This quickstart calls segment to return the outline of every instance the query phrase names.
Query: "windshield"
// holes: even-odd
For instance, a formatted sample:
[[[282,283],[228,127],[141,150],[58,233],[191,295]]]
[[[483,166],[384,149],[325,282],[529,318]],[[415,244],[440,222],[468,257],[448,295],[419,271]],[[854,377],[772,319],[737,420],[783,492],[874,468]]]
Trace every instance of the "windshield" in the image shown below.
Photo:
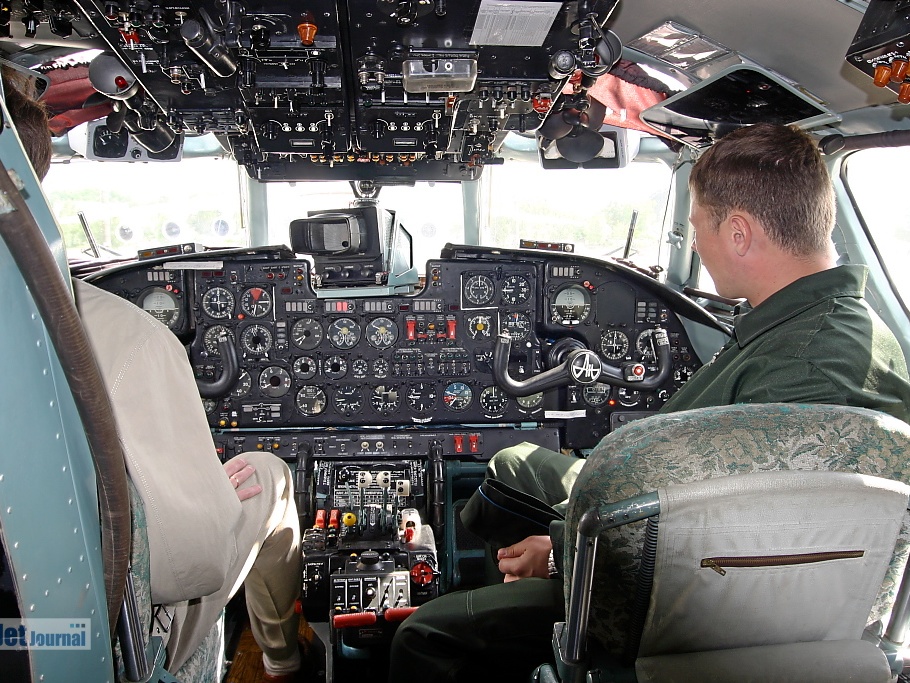
[[[480,180],[465,185],[455,182],[419,182],[409,185],[381,187],[378,198],[382,207],[396,212],[399,222],[413,237],[414,264],[422,274],[428,259],[437,258],[444,244],[478,243],[490,247],[519,248],[521,239],[572,244],[576,253],[599,258],[623,257],[630,239],[629,258],[642,266],[661,265],[661,248],[672,175],[670,167],[663,162],[635,161],[620,169],[544,170],[534,156],[511,155],[500,165],[487,166]],[[79,260],[94,256],[78,214],[82,213],[99,247],[98,259],[132,256],[142,248],[192,242],[214,248],[289,243],[288,225],[312,211],[348,208],[355,198],[349,182],[271,182],[245,200],[246,172],[229,159],[191,158],[171,163],[92,162],[80,159],[54,165],[43,185],[64,234],[69,258]],[[250,226],[249,214],[266,224]]]
[[[644,266],[657,265],[671,181],[671,169],[663,162],[634,162],[621,169],[601,169],[543,170],[536,160],[509,159],[504,165],[487,167],[481,181],[483,188],[483,219],[481,237],[484,245],[519,248],[520,239],[572,243],[576,253],[597,258],[622,257],[632,228],[632,240],[629,258]]]
[[[391,186],[382,188],[378,198],[382,207],[396,212],[397,219],[413,238],[414,264],[422,273],[427,259],[439,258],[440,250],[447,242],[462,244],[465,240],[462,188],[459,183],[439,183],[419,182],[412,186]],[[354,199],[350,183],[340,182],[325,182],[270,183],[266,185],[268,213],[268,238],[270,244],[285,244],[289,241],[288,232],[290,221],[307,216],[308,212],[348,208]]]
[[[54,163],[42,185],[62,231],[69,258],[79,260],[94,256],[79,216],[81,212],[99,247],[98,258],[108,259],[120,256],[135,256],[138,250],[161,245],[193,242],[212,247],[235,247],[249,245],[249,236],[242,218],[238,167],[233,160],[221,158],[194,158],[171,163],[92,162],[80,159],[64,163]]]

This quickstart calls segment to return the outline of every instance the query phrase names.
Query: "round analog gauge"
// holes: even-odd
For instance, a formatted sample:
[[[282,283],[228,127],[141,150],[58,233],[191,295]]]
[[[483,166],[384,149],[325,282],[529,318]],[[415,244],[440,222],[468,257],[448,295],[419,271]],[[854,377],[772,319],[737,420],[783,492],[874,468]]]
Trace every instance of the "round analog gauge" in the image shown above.
[[[206,414],[211,414],[215,411],[218,406],[218,402],[212,399],[203,399],[203,406]]]
[[[627,335],[623,331],[612,329],[605,332],[602,337],[600,343],[600,349],[603,356],[609,360],[619,360],[625,358],[629,350],[630,341]]]
[[[373,361],[371,368],[373,377],[381,379],[388,376],[390,368],[389,362],[382,358],[378,358]]]
[[[241,334],[240,340],[243,348],[250,354],[261,356],[267,354],[272,347],[273,341],[272,333],[263,325],[254,324],[246,328]]]
[[[389,348],[394,345],[398,338],[399,333],[397,324],[388,318],[384,317],[380,317],[370,321],[367,325],[366,330],[366,336],[369,343],[374,347],[381,350]]]
[[[341,385],[336,390],[333,397],[334,408],[337,412],[347,416],[359,412],[363,406],[363,395],[361,390],[358,386],[352,385]]]
[[[510,275],[503,280],[501,286],[501,298],[503,303],[509,305],[518,305],[527,302],[531,294],[531,288],[528,280],[524,277],[520,275]]]
[[[491,316],[487,315],[476,315],[468,318],[468,332],[472,339],[483,339],[491,337],[493,324]]]
[[[313,357],[303,356],[295,359],[292,366],[293,373],[298,378],[302,380],[308,380],[313,378],[318,372],[318,363]]]
[[[443,395],[443,403],[448,410],[459,411],[463,411],[469,407],[473,399],[473,392],[469,386],[463,382],[451,382],[445,389]]]
[[[386,385],[380,385],[373,388],[370,399],[371,407],[382,415],[388,415],[398,410],[400,403],[399,391],[397,387]]]
[[[245,370],[243,370],[240,375],[236,384],[230,395],[235,398],[242,398],[248,395],[252,386],[252,380],[250,374]]]
[[[347,374],[348,366],[347,360],[343,357],[339,355],[333,355],[324,360],[323,365],[323,374],[330,379],[336,380],[341,379]]]
[[[229,290],[223,287],[214,287],[207,290],[203,295],[201,303],[203,312],[210,317],[216,319],[226,319],[230,318],[234,310],[235,300],[233,293]]]
[[[361,329],[360,325],[350,318],[338,318],[331,323],[328,328],[328,337],[333,346],[340,349],[345,350],[353,348],[359,341],[361,337]]]
[[[160,287],[153,287],[142,293],[138,302],[140,307],[169,328],[173,329],[180,319],[181,309],[176,295],[172,292]]]
[[[501,331],[509,336],[514,341],[522,341],[529,337],[531,330],[531,321],[527,314],[520,312],[511,312],[501,316]]]
[[[627,407],[631,407],[637,405],[641,399],[641,395],[639,391],[623,387],[620,387],[617,392],[617,397],[620,404]]]
[[[253,287],[248,289],[241,295],[240,302],[240,307],[243,313],[250,317],[259,318],[266,316],[272,309],[272,296],[267,290],[259,287]]]
[[[610,385],[602,383],[596,383],[583,388],[583,398],[586,403],[593,407],[598,407],[605,404],[609,400],[611,388]]]
[[[322,327],[317,320],[310,318],[304,318],[296,321],[292,327],[291,334],[291,339],[295,346],[303,350],[311,350],[316,348],[322,340],[324,335]]]
[[[369,364],[364,358],[356,358],[351,364],[351,368],[352,376],[356,379],[362,379],[367,377],[369,370]]]
[[[465,299],[470,303],[477,306],[492,303],[495,293],[495,288],[493,280],[489,277],[481,274],[477,274],[469,277],[464,283],[463,290]]]
[[[297,410],[302,414],[306,416],[315,416],[321,414],[325,409],[327,405],[327,399],[324,390],[317,386],[312,385],[308,385],[301,388],[297,393],[295,403]]]
[[[543,402],[543,392],[539,392],[529,396],[517,397],[516,400],[519,406],[523,409],[532,411],[540,407]]]
[[[656,351],[654,339],[654,329],[646,329],[638,335],[636,342],[636,349],[640,355],[643,361],[652,361],[656,359]]]
[[[205,350],[212,356],[220,356],[220,352],[218,346],[218,342],[221,337],[226,336],[234,343],[234,336],[232,331],[223,325],[215,325],[206,329],[203,335],[203,342]]]
[[[591,301],[590,293],[583,286],[573,284],[558,290],[551,304],[551,319],[555,323],[567,326],[579,325],[586,320],[590,313]]]
[[[435,385],[421,382],[410,386],[406,394],[406,400],[410,408],[416,412],[421,413],[427,413],[435,407],[437,395]]]
[[[491,386],[483,389],[479,397],[479,402],[485,414],[492,416],[497,416],[501,415],[506,411],[509,400],[508,395],[500,388],[496,386]]]
[[[291,387],[291,377],[289,372],[284,368],[277,366],[268,366],[261,371],[259,379],[259,389],[262,394],[271,398],[278,398],[287,394]]]

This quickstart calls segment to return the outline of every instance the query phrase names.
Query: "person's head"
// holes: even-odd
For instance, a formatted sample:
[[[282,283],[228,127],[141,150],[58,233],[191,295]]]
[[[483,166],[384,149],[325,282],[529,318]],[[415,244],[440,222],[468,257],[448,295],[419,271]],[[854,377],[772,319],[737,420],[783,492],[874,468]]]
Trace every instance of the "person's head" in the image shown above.
[[[765,271],[780,273],[777,284],[785,286],[789,275],[807,274],[828,264],[835,216],[835,203],[832,183],[814,140],[801,130],[782,125],[758,124],[737,130],[720,139],[695,164],[689,179],[692,204],[691,221],[696,231],[695,246],[721,294],[733,297],[756,295],[754,284],[768,275]]]
[[[29,94],[33,89],[28,77],[4,65],[0,68],[7,109],[15,125],[25,150],[39,179],[43,179],[49,170],[52,152],[51,141],[47,112],[43,105]]]
[[[744,210],[761,221],[770,240],[782,249],[800,258],[828,250],[835,217],[835,200],[830,178],[814,140],[804,132],[788,126],[769,124],[756,124],[730,133],[713,145],[697,162],[690,175],[689,184],[693,199],[710,213],[716,228],[734,209]]]

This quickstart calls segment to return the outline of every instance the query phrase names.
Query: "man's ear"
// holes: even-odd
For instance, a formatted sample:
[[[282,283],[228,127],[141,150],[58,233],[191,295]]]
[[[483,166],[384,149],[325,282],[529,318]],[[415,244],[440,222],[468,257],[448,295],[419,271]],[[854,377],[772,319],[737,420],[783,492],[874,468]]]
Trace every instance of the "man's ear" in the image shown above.
[[[735,253],[741,257],[746,255],[752,246],[753,238],[753,226],[752,222],[748,216],[734,211],[728,218],[730,229],[729,233]]]

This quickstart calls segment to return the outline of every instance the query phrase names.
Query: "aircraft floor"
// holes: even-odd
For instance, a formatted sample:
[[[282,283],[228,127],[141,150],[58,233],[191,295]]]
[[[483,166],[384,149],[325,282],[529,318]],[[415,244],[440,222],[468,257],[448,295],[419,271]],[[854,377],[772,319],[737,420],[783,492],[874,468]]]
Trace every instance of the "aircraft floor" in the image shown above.
[[[230,662],[227,674],[224,679],[224,683],[261,683],[264,670],[262,659],[262,652],[255,640],[247,622],[237,640],[237,645]],[[321,664],[311,667],[317,670],[302,678],[307,683],[320,683],[325,680],[324,665],[324,648],[320,639],[315,632],[306,621],[302,619],[298,635],[299,641],[305,649],[307,660],[312,663],[317,661]]]

